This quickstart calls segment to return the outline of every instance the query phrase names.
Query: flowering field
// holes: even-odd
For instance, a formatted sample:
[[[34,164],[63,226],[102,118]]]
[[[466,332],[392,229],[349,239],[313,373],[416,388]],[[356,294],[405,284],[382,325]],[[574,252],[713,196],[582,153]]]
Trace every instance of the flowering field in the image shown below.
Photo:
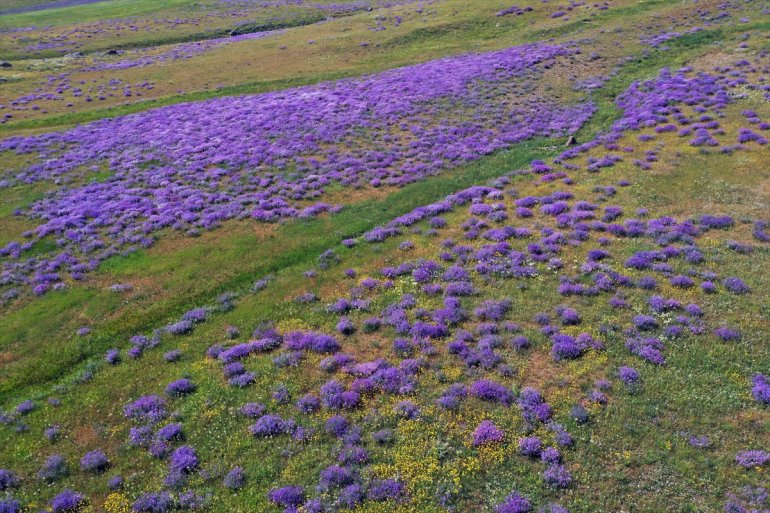
[[[25,77],[0,84],[14,95],[0,143],[0,513],[53,512],[488,512],[492,513],[683,512],[761,513],[770,511],[770,208],[770,10],[760,2],[595,2],[468,5],[454,0],[399,2],[228,1],[194,5],[196,20],[242,19],[269,10],[288,15],[333,11],[322,24],[298,23],[215,37],[170,41],[176,26],[143,28],[155,11],[136,12],[135,46],[118,55],[52,56],[18,57],[21,25],[1,35],[13,70],[29,59]],[[87,5],[14,14],[45,20],[71,35],[124,23]],[[204,64],[225,58],[238,63],[221,89]],[[58,62],[63,67],[39,92],[27,88]],[[255,86],[246,75],[253,61],[271,79]],[[170,0],[151,7],[175,12],[191,6]],[[96,52],[109,31],[84,44]],[[169,89],[165,80],[191,88],[185,95]],[[113,108],[89,108],[100,94]],[[70,114],[55,112],[57,102],[71,102]],[[302,60],[280,60],[285,50]]]

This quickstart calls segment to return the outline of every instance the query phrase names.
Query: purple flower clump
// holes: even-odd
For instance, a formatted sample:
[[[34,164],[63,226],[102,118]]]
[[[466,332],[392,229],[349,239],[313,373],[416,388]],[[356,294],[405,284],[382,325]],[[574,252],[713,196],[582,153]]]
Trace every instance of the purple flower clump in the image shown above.
[[[764,450],[748,450],[737,453],[736,457],[736,461],[741,467],[750,468],[762,467],[770,462],[770,453]]]
[[[0,491],[3,491],[18,487],[20,482],[17,476],[12,472],[6,469],[0,468]]]
[[[511,405],[514,401],[515,397],[512,391],[503,385],[487,379],[483,379],[473,383],[470,388],[470,394],[484,401],[491,402],[497,402],[507,407]]]
[[[132,511],[139,513],[167,513],[174,509],[174,501],[169,492],[164,491],[157,493],[146,493],[140,496],[132,505]]]
[[[752,394],[755,400],[761,404],[770,405],[770,377],[762,374],[758,374],[752,378],[753,387],[752,388]]]
[[[260,417],[250,428],[251,434],[257,437],[273,437],[290,432],[291,426],[289,423],[277,415],[268,414]]]
[[[173,470],[185,473],[191,472],[197,468],[199,464],[199,460],[197,453],[193,447],[187,445],[178,447],[172,454],[170,461],[170,468]]]
[[[530,500],[516,492],[512,492],[502,503],[495,506],[495,513],[528,513],[532,511],[532,506]]]
[[[301,505],[305,500],[305,493],[303,488],[299,486],[288,486],[284,487],[271,489],[268,493],[268,497],[270,501],[280,506],[288,507]]]
[[[242,467],[235,467],[227,473],[223,481],[223,485],[227,488],[233,490],[237,490],[242,488],[246,483],[246,477],[244,471]]]
[[[528,457],[535,458],[540,457],[542,447],[542,443],[540,439],[536,437],[524,437],[519,440],[518,447],[519,453],[523,455]]]
[[[497,427],[494,423],[488,420],[483,420],[473,432],[473,445],[477,447],[483,445],[491,444],[501,442],[504,437],[503,431]]]
[[[100,473],[105,471],[109,465],[109,460],[102,450],[95,450],[90,452],[89,452],[82,457],[80,461],[80,466],[82,470],[94,473]]]
[[[83,505],[85,504],[86,500],[85,496],[70,489],[66,489],[54,497],[51,503],[52,513],[74,513],[80,510]]]
[[[165,390],[166,394],[170,396],[175,397],[186,395],[193,393],[196,389],[195,385],[189,378],[183,378],[172,382],[168,384]]]

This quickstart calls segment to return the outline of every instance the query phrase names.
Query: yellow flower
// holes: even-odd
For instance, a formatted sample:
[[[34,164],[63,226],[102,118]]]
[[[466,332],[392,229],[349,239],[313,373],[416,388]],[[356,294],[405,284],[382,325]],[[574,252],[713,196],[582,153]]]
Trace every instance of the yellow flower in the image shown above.
[[[130,513],[131,507],[129,500],[121,493],[111,493],[104,502],[103,508],[106,513]]]
[[[302,319],[293,318],[279,321],[276,326],[277,331],[284,333],[292,331],[305,331],[313,328]]]

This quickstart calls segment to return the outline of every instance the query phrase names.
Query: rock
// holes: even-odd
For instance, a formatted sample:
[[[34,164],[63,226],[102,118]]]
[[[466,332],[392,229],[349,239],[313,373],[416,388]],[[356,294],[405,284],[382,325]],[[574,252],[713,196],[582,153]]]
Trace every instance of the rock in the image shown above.
[[[576,139],[575,136],[569,136],[565,145],[568,146],[573,146],[578,144]]]
[[[13,65],[9,62],[7,61],[0,61],[0,68],[11,68],[12,66]]]
[[[113,49],[106,51],[106,55],[118,55],[120,51]]]

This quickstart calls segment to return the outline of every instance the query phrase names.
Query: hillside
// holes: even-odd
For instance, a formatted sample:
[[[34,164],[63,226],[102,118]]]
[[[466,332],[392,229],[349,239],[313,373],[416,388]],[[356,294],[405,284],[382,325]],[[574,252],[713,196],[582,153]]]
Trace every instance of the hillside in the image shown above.
[[[769,511],[770,423],[770,6],[760,1],[540,1],[516,5],[498,0],[112,0],[58,3],[6,0],[0,9],[0,158],[0,512],[343,512],[699,512],[760,513]]]

